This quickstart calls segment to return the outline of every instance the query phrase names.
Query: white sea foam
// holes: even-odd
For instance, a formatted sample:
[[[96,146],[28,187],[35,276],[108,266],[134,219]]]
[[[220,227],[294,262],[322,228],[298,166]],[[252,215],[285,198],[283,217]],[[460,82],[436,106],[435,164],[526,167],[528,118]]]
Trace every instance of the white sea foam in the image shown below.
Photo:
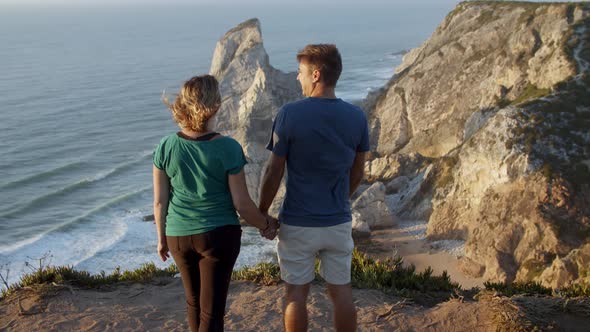
[[[161,268],[165,268],[173,262],[172,258],[163,263],[159,258],[156,251],[157,240],[154,222],[143,222],[140,217],[150,212],[146,209],[142,212],[130,212],[124,220],[128,227],[124,236],[111,246],[105,247],[90,258],[76,265],[76,268],[87,270],[93,273],[97,273],[101,271],[110,272],[117,267],[130,270],[135,269],[146,263],[152,263]],[[234,268],[238,269],[245,266],[251,266],[263,261],[276,261],[275,254],[276,241],[263,240],[254,227],[242,227],[243,232],[242,239],[242,247]]]
[[[30,243],[24,243],[20,246],[18,251],[0,253],[0,266],[6,265],[11,271],[11,282],[15,282],[25,273],[30,272],[29,268],[25,266],[23,262],[36,263],[36,260],[44,255],[50,254],[43,264],[58,265],[71,265],[78,269],[88,271],[95,274],[103,271],[109,273],[119,266],[122,270],[130,270],[138,268],[143,264],[152,262],[162,269],[168,266],[174,261],[162,262],[156,254],[156,229],[154,223],[142,221],[142,217],[150,212],[148,207],[125,212],[121,211],[114,215],[109,213],[93,218],[92,223],[86,223],[80,227],[72,226],[66,232],[56,231],[51,232]],[[263,239],[254,227],[243,227],[242,244],[240,254],[236,262],[235,268],[254,265],[263,261],[276,261],[275,249],[277,241],[270,241]]]
[[[49,255],[44,264],[77,266],[83,262],[88,261],[99,252],[104,251],[118,243],[124,237],[128,230],[128,218],[139,219],[139,215],[129,214],[124,207],[136,205],[140,202],[146,202],[150,192],[143,187],[133,192],[115,198],[101,206],[97,207],[74,219],[56,226],[45,233],[37,236],[30,240],[15,244],[0,253],[0,265],[11,270],[11,282],[16,282],[25,273],[30,271],[25,262],[34,263],[39,258]],[[89,270],[97,273],[96,269]]]
[[[34,236],[28,239],[20,241],[14,244],[8,245],[0,246],[0,255],[4,254],[8,254],[21,248],[36,242],[42,238],[45,234],[46,233],[42,233]]]
[[[430,245],[433,249],[440,250],[447,252],[456,257],[461,257],[465,255],[464,247],[465,245],[465,241],[457,240],[441,240],[435,241],[430,243]]]
[[[418,240],[425,240],[426,238],[427,222],[422,220],[403,220],[398,222],[398,229],[413,237]],[[459,240],[440,240],[436,241],[428,242],[428,243],[433,249],[447,252],[456,257],[460,257],[464,256],[464,249],[465,241]]]
[[[415,239],[422,240],[426,238],[427,222],[422,220],[402,220],[398,222],[397,227],[398,229],[407,234],[414,237]]]
[[[127,230],[127,225],[120,219],[107,216],[94,218],[93,223],[80,225],[80,227],[73,227],[66,232],[54,231],[47,233],[28,244],[22,244],[18,249],[0,254],[0,266],[5,266],[10,269],[11,282],[16,282],[23,274],[32,271],[25,265],[25,261],[36,266],[40,257],[47,256],[42,265],[75,265],[91,257],[104,248],[112,245],[121,239]]]

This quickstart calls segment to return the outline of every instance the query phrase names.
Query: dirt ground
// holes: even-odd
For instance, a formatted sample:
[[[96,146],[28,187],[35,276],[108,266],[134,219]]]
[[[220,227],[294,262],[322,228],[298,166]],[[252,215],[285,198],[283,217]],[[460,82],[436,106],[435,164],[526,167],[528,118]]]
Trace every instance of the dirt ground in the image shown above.
[[[186,321],[182,284],[178,278],[164,278],[149,284],[121,284],[101,290],[89,290],[58,286],[46,291],[23,289],[0,302],[0,331],[186,331],[188,327]],[[480,293],[476,298],[456,298],[431,306],[421,306],[410,300],[389,295],[377,290],[354,289],[354,296],[358,312],[359,331],[529,331],[534,329],[558,331],[587,331],[590,324],[590,303],[588,299],[567,301],[553,298],[523,297],[505,298],[489,293]],[[242,281],[232,283],[227,304],[226,331],[282,331],[282,303],[283,285],[264,286]],[[316,282],[312,287],[308,306],[310,322],[310,331],[332,331],[332,321],[331,305],[322,284]]]

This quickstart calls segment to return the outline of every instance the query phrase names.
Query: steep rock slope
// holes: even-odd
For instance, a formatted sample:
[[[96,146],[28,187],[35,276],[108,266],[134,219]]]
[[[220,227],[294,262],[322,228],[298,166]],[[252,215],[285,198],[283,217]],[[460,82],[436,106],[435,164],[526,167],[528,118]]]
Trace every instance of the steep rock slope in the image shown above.
[[[466,241],[463,264],[466,271],[479,271],[485,278],[499,281],[534,280],[556,287],[574,281],[589,281],[590,251],[587,244],[590,240],[590,134],[590,74],[588,70],[590,59],[590,6],[586,3],[557,4],[488,2],[480,1],[459,4],[421,47],[408,53],[396,74],[384,88],[369,96],[363,105],[370,119],[374,158],[366,164],[370,179],[395,182],[400,176],[421,177],[412,187],[411,195],[404,194],[390,202],[391,210],[403,217],[428,219],[428,236],[432,239],[461,239]],[[422,161],[399,171],[399,161],[409,157],[424,156]]]

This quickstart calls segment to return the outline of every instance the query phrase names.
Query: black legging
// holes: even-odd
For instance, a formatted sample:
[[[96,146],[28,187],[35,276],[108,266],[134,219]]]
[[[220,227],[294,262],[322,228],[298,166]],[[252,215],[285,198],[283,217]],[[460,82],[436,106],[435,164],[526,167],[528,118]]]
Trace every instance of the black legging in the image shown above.
[[[239,225],[230,225],[220,227],[206,233],[184,236],[168,236],[167,240],[169,249],[180,272],[186,297],[188,320],[191,331],[195,332],[212,331],[223,331],[226,300],[233,267],[240,251],[241,229]]]

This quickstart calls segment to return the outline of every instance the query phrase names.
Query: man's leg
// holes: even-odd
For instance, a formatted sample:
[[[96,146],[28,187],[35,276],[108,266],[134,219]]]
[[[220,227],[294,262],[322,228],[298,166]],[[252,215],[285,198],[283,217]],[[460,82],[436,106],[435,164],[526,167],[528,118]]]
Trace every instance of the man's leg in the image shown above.
[[[310,287],[310,283],[303,285],[294,285],[286,283],[286,293],[284,309],[284,321],[285,331],[290,332],[294,332],[307,331],[308,321],[306,302]]]
[[[313,236],[316,232],[315,228],[292,226],[284,223],[279,229],[277,251],[281,274],[281,278],[286,284],[286,293],[283,310],[285,331],[289,332],[296,331],[307,331],[307,312],[306,303],[310,285],[314,278],[314,267],[317,243],[321,242]]]
[[[353,301],[351,285],[350,284],[342,285],[327,284],[328,294],[333,303],[334,311],[334,324],[336,332],[341,332],[356,331],[357,327],[357,318],[356,309]]]
[[[328,285],[328,294],[334,306],[334,322],[335,330],[339,332],[352,331],[356,331],[357,323],[356,309],[353,302],[351,284],[351,272],[352,252],[354,247],[354,243],[352,237],[352,224],[349,222],[329,227],[321,228],[321,236],[324,240],[325,248],[319,252],[320,264],[320,274],[326,281]]]

